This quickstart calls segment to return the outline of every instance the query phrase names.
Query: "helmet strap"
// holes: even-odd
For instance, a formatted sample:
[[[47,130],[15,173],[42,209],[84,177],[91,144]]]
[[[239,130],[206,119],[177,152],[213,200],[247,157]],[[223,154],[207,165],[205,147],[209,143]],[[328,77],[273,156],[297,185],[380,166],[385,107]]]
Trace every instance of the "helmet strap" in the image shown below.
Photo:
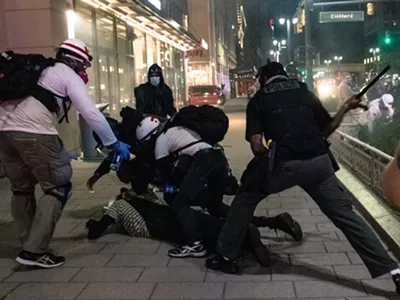
[[[152,130],[146,135],[141,139],[138,141],[140,142],[144,141],[158,131],[159,127],[158,125],[157,127]]]
[[[68,54],[64,54],[61,59],[61,61],[67,65],[77,73],[85,69],[83,66],[84,64],[83,60],[81,60],[73,56]]]

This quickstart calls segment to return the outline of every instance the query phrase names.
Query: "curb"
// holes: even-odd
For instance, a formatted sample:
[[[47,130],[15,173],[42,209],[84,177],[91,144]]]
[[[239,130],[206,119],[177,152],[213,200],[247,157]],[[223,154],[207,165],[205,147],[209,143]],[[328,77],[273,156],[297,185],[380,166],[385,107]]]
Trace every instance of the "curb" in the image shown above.
[[[343,164],[339,164],[341,169],[336,174],[342,186],[349,194],[354,205],[361,214],[367,221],[386,244],[388,248],[399,261],[400,259],[400,217],[379,197],[374,193],[361,181],[350,172]]]

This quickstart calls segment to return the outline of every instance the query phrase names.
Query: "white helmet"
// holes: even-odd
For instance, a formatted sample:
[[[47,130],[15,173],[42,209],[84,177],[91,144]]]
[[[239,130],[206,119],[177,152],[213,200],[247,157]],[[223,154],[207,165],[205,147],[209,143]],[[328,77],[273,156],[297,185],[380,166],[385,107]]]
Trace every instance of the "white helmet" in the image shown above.
[[[138,126],[136,130],[136,137],[138,141],[142,141],[149,140],[152,134],[154,134],[156,130],[160,125],[160,121],[156,118],[152,116],[150,116],[143,119]]]
[[[58,48],[58,50],[63,49],[68,51],[68,53],[64,54],[66,56],[75,60],[79,61],[85,65],[86,67],[90,67],[91,66],[91,62],[93,58],[90,54],[88,48],[84,42],[78,39],[66,39]]]

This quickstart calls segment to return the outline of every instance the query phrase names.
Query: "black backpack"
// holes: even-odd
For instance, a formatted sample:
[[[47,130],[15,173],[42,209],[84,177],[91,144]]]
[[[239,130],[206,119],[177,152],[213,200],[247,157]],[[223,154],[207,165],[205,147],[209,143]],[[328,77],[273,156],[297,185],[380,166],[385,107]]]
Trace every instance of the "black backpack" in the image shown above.
[[[7,51],[0,54],[0,102],[10,100],[19,99],[31,96],[38,100],[52,113],[58,113],[60,108],[55,97],[64,98],[54,94],[38,85],[38,81],[42,72],[48,67],[53,66],[58,61],[52,58],[47,58],[39,54],[18,54],[11,51]],[[69,109],[63,100],[65,115],[61,118],[60,123],[65,118],[68,123],[67,112]]]
[[[168,128],[176,126],[181,126],[194,131],[199,134],[202,140],[212,145],[215,145],[223,140],[229,128],[229,119],[223,111],[215,107],[208,105],[201,106],[190,106],[182,108],[179,112],[174,115],[170,121]]]

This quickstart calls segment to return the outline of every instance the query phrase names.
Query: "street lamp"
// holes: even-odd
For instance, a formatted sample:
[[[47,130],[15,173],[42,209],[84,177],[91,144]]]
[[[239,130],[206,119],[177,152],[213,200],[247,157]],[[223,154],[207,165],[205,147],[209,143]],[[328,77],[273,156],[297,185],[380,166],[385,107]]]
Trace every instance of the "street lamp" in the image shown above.
[[[380,49],[378,48],[375,49],[371,48],[370,50],[370,54],[371,53],[375,54],[380,52]]]
[[[280,40],[282,41],[274,40],[273,43],[273,45],[277,47],[278,50],[274,52],[275,56],[276,54],[277,62],[279,62],[279,57],[281,53],[282,48],[284,47],[281,47],[286,45],[286,40]]]
[[[378,68],[377,55],[380,51],[380,49],[378,48],[372,49],[374,48],[370,48],[370,53],[374,54],[373,55],[374,61],[376,61],[376,68]]]
[[[270,52],[270,55],[274,55],[275,53],[272,49]]]
[[[293,19],[287,18],[280,17],[279,22],[282,26],[283,25],[286,23],[287,27],[287,38],[288,56],[288,57],[289,62],[292,58],[292,48],[291,31],[292,31],[291,27],[291,23],[293,24],[297,24],[299,20],[297,17],[291,18]],[[286,45],[286,41],[283,43],[281,44]]]
[[[344,58],[342,56],[338,57],[340,56],[335,56],[334,59],[335,60],[339,62]]]

